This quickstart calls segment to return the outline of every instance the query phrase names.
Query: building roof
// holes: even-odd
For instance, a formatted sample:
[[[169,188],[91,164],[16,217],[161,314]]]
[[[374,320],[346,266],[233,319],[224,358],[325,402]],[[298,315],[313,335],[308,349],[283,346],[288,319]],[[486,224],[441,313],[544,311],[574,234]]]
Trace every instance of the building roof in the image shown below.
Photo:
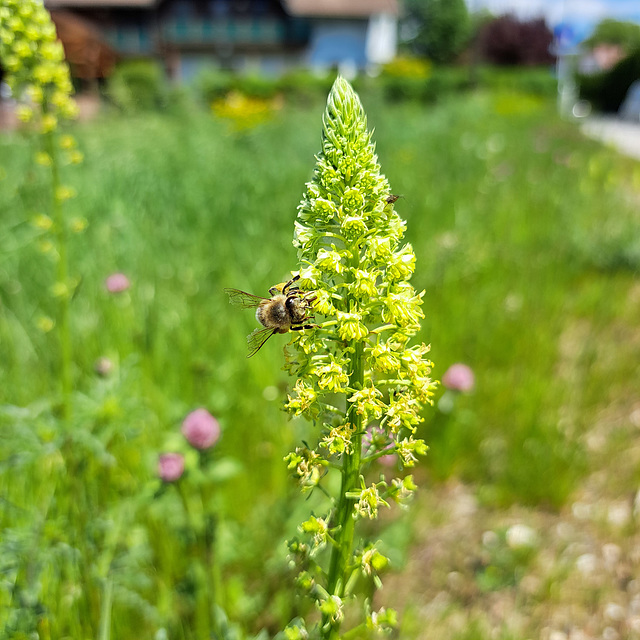
[[[55,25],[58,37],[64,48],[66,58],[70,65],[74,77],[89,80],[108,77],[113,70],[118,56],[114,50],[107,44],[103,40],[98,29],[90,22],[68,11],[51,10],[51,17]]]
[[[398,0],[282,0],[283,5],[288,13],[295,16],[304,17],[367,17],[374,14],[385,13],[395,15],[399,14]],[[158,4],[160,0],[44,0],[45,6],[50,9],[61,8],[114,8],[118,7],[131,8],[151,8]]]
[[[340,17],[345,18],[366,17],[376,14],[385,13],[395,15],[399,13],[398,0],[283,0],[283,5],[286,11],[294,16],[303,17]]]
[[[66,8],[64,9],[85,8],[114,8],[118,7],[133,8],[151,8],[157,4],[159,0],[43,0],[47,9]]]

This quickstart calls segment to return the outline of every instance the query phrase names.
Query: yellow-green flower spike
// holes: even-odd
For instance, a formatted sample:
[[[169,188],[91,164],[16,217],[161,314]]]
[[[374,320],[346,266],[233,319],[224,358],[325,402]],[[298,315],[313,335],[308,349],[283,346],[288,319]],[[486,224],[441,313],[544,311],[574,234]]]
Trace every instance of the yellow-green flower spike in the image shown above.
[[[69,225],[65,220],[63,203],[75,195],[75,189],[61,184],[61,165],[66,164],[79,164],[83,159],[72,136],[59,136],[60,122],[77,116],[77,107],[71,96],[73,89],[68,66],[65,61],[62,44],[58,41],[55,27],[41,0],[0,0],[0,63],[6,72],[6,80],[15,99],[20,103],[17,109],[17,117],[38,135],[42,148],[35,155],[34,162],[50,171],[51,185],[50,216],[42,215],[36,217],[34,224],[43,232],[50,230],[50,237],[38,239],[39,250],[55,259],[56,266],[56,279],[49,292],[57,301],[58,312],[55,324],[60,345],[60,380],[62,392],[62,413],[67,421],[71,414],[72,362],[69,304],[76,287],[69,275],[67,231],[80,232],[87,224],[79,219]]]
[[[356,549],[355,526],[359,519],[377,518],[380,506],[389,506],[389,500],[404,506],[416,488],[410,475],[387,480],[383,472],[378,483],[364,483],[363,470],[384,456],[394,458],[393,468],[404,471],[428,450],[426,444],[416,434],[424,404],[431,404],[435,385],[430,376],[429,346],[410,343],[420,329],[423,292],[417,292],[409,282],[417,265],[412,246],[402,241],[407,223],[396,213],[389,185],[381,171],[360,99],[346,80],[338,76],[329,95],[323,119],[322,145],[312,179],[307,185],[295,221],[294,243],[300,263],[299,284],[302,290],[314,292],[315,325],[294,334],[287,352],[287,370],[298,379],[285,407],[291,414],[311,419],[318,427],[316,451],[300,455],[301,448],[286,459],[304,493],[324,483],[320,470],[339,469],[342,475],[341,490],[323,520],[334,539],[328,567],[318,567],[318,575],[326,576],[326,583],[315,587],[317,604],[323,615],[319,628],[319,638],[340,638],[342,603],[355,581],[354,574],[362,564],[363,550]],[[371,625],[381,627],[390,622],[383,615],[371,614]],[[300,531],[311,537],[317,534],[308,525]],[[375,588],[380,587],[380,578],[369,570]]]

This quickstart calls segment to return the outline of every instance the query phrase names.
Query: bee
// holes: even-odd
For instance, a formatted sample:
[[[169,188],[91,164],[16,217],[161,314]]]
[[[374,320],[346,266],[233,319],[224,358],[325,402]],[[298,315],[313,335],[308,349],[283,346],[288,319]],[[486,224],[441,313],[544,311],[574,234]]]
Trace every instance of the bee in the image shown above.
[[[296,283],[301,276],[297,275],[285,284],[273,286],[268,290],[272,297],[268,298],[255,295],[236,289],[224,289],[229,296],[231,304],[245,308],[256,308],[255,317],[263,327],[255,329],[247,338],[249,352],[247,357],[254,356],[272,335],[313,328],[318,325],[308,323],[313,317],[311,307],[316,298],[313,292],[302,293]]]

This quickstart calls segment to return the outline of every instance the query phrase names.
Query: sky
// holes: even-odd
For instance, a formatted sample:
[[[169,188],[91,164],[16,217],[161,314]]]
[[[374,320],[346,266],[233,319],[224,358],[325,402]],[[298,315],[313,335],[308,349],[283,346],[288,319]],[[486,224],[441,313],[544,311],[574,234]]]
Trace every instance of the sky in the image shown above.
[[[609,18],[640,23],[640,0],[467,0],[468,7],[473,11],[486,8],[496,15],[500,15],[504,13],[513,13],[522,19],[544,17],[552,30],[560,25],[568,25],[571,38],[578,42],[589,36],[596,24],[605,18]]]

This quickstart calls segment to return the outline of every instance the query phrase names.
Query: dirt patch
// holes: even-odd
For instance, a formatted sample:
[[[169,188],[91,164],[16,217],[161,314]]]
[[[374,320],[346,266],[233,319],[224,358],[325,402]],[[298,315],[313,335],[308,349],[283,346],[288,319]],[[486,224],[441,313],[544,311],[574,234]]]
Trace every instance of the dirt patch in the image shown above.
[[[502,511],[480,506],[475,499],[474,487],[454,484],[423,491],[415,511],[429,515],[416,526],[416,538],[408,565],[403,572],[386,578],[378,602],[405,612],[406,637],[444,640],[466,638],[538,638],[550,640],[640,639],[640,491],[623,496],[602,494],[602,479],[595,473],[562,512],[555,513],[517,506]]]

